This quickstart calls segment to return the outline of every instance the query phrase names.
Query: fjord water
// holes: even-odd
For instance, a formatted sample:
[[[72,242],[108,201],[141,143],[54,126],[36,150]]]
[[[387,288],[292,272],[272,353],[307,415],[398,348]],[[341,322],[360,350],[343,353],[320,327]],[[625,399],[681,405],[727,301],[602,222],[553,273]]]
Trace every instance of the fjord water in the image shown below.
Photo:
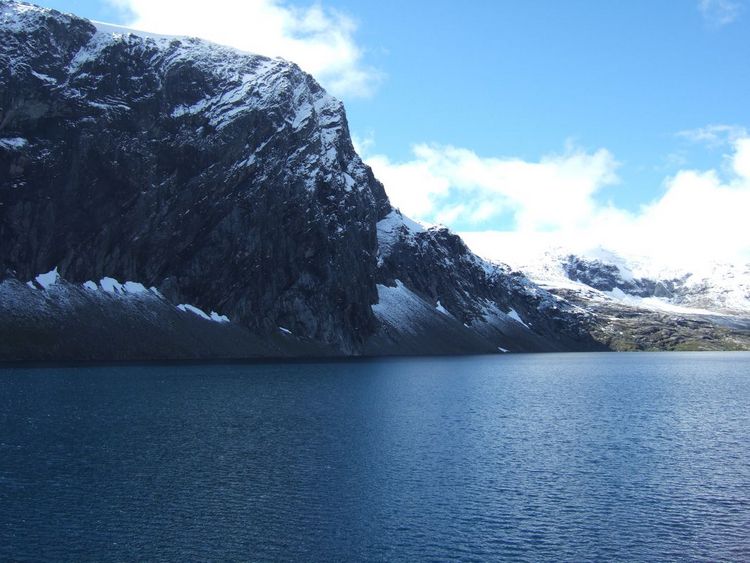
[[[579,354],[255,364],[7,368],[0,370],[0,559],[93,560],[193,559],[314,560],[690,560],[750,560],[750,354],[671,353],[667,354]]]

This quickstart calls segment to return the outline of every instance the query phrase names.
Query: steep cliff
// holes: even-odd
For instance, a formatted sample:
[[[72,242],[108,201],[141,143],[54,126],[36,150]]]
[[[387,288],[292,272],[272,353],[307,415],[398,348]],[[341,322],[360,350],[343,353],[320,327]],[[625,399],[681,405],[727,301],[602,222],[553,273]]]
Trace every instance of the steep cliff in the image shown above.
[[[391,206],[382,185],[354,151],[343,106],[293,63],[243,53],[196,39],[155,36],[107,26],[21,2],[2,0],[0,4],[0,272],[0,329],[13,337],[0,353],[1,357],[49,357],[50,345],[35,344],[35,330],[55,341],[55,357],[112,357],[89,339],[69,336],[94,325],[103,337],[127,341],[118,357],[151,357],[157,349],[166,357],[282,355],[306,353],[371,354],[591,349],[599,347],[586,332],[584,315],[517,274],[486,264],[468,251],[459,238],[443,229],[392,233],[402,218]],[[160,349],[128,342],[145,332],[171,335]],[[404,297],[426,314],[406,317],[393,313]],[[198,348],[181,344],[198,325],[206,335]],[[230,329],[235,330],[231,347],[220,343]],[[54,285],[38,282],[38,275],[56,276]],[[119,318],[136,330],[118,333]],[[151,324],[133,320],[145,316],[156,320]],[[140,313],[124,312],[135,302]]]

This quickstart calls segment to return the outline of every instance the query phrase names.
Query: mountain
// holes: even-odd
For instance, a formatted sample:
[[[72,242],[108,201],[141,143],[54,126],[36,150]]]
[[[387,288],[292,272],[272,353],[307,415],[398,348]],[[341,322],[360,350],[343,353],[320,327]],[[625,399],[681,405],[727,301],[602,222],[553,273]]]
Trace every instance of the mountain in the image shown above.
[[[594,320],[591,330],[596,339],[613,349],[626,350],[634,349],[647,350],[702,349],[716,350],[750,349],[750,265],[712,264],[688,268],[662,265],[645,257],[626,256],[601,248],[575,253],[559,247],[539,254],[530,252],[514,261],[513,267],[523,272],[536,283],[553,294],[588,311]]]
[[[589,315],[533,283],[523,275],[502,265],[492,265],[473,254],[458,236],[441,227],[423,228],[394,210],[378,223],[378,281],[379,303],[373,308],[380,323],[374,342],[391,341],[386,347],[404,353],[409,350],[455,352],[467,346],[462,340],[468,338],[485,343],[480,347],[469,348],[485,351],[554,351],[604,349],[588,333]],[[451,327],[450,334],[435,326]]]
[[[241,358],[263,356],[593,350],[606,348],[590,334],[591,315],[516,273],[480,260],[452,232],[415,225],[391,206],[383,186],[354,151],[343,106],[293,63],[244,53],[193,38],[156,36],[100,24],[14,0],[0,1],[0,359],[56,359]]]

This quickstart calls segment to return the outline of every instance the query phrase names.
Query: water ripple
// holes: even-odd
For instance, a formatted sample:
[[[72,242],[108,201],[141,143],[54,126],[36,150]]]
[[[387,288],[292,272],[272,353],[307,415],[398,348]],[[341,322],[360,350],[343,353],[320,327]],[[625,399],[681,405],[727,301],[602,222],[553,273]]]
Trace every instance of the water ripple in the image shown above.
[[[750,354],[584,354],[256,365],[6,369],[0,371],[0,560],[175,560],[350,561],[354,560],[677,561],[750,561]]]

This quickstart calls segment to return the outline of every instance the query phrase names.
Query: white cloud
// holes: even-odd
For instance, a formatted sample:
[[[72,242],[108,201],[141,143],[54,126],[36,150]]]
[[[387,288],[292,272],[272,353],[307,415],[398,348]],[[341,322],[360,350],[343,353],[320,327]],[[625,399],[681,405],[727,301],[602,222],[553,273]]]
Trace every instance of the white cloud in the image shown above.
[[[703,16],[710,24],[720,27],[732,23],[739,17],[742,11],[742,4],[737,0],[700,0],[698,5]]]
[[[363,155],[369,153],[374,146],[375,142],[374,133],[371,132],[364,136],[360,136],[354,133],[351,133],[351,139],[355,150],[359,155]]]
[[[746,188],[750,181],[750,137],[737,140],[739,141],[735,142],[735,153],[732,162],[733,167],[735,172],[739,178],[740,182],[744,182]],[[750,213],[750,208],[746,208],[745,211]]]
[[[414,159],[403,163],[395,163],[383,155],[366,157],[378,178],[384,183],[393,202],[407,214],[423,220],[436,220],[449,223],[459,219],[478,224],[505,214],[512,214],[520,230],[558,229],[578,224],[591,214],[595,206],[593,196],[601,187],[618,181],[615,172],[618,165],[610,153],[603,149],[590,153],[570,147],[562,154],[546,156],[536,163],[512,158],[482,158],[470,150],[449,146],[420,144],[413,147]]]
[[[713,148],[734,143],[739,139],[748,136],[746,128],[737,125],[715,124],[703,127],[694,129],[679,131],[677,135],[692,142],[705,144]]]
[[[135,18],[128,25],[134,28],[161,34],[195,36],[250,52],[271,56],[279,56],[299,64],[301,68],[315,76],[329,91],[338,96],[368,96],[382,76],[379,72],[367,66],[363,61],[363,51],[354,40],[356,25],[352,19],[336,11],[328,9],[317,3],[305,8],[295,7],[279,0],[165,0],[109,0],[114,4],[133,13]]]
[[[747,225],[750,208],[750,139],[741,139],[735,143],[735,152],[731,160],[735,174],[731,180],[724,182],[715,170],[703,171],[682,170],[667,181],[665,195],[643,208],[640,214],[624,225],[633,235],[631,239],[612,241],[631,253],[659,255],[666,260],[685,263],[716,260],[729,261],[750,261],[750,238]]]
[[[561,155],[548,156],[537,162],[527,162],[516,159],[481,158],[469,150],[435,145],[419,145],[414,148],[414,159],[404,163],[393,163],[381,155],[366,159],[384,184],[393,203],[414,218],[451,224],[463,219],[485,228],[504,212],[515,219],[516,228],[509,232],[488,231],[462,233],[476,251],[490,258],[512,262],[517,251],[537,253],[545,247],[560,246],[580,251],[586,248],[602,247],[631,256],[646,256],[674,265],[696,265],[716,260],[734,262],[750,262],[750,238],[747,227],[750,210],[750,136],[734,140],[731,154],[727,155],[729,179],[725,179],[715,170],[702,171],[682,170],[665,180],[663,194],[634,213],[600,202],[594,197],[602,187],[616,181],[617,162],[604,148],[594,152],[569,149]]]

